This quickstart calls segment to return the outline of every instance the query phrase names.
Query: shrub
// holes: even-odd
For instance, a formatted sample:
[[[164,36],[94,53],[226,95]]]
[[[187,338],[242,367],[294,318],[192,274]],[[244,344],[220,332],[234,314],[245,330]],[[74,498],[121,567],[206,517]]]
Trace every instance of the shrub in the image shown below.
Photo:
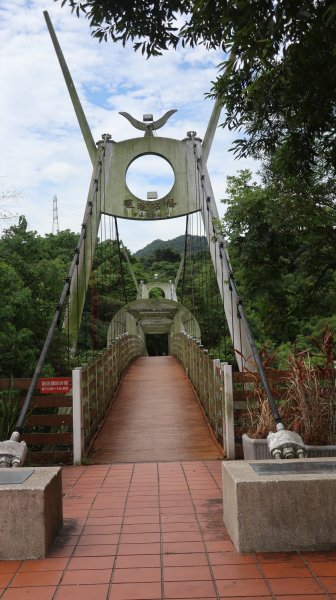
[[[323,367],[317,366],[313,362],[309,352],[292,353],[287,356],[287,369],[280,383],[282,387],[278,404],[279,412],[286,429],[295,431],[301,435],[304,442],[308,444],[323,445],[336,444],[336,374],[333,349],[334,341],[333,336],[328,329],[324,329],[322,340],[318,343],[319,351],[319,359]],[[261,386],[259,378],[256,374],[253,390],[253,400],[248,402],[247,415],[249,422],[248,434],[252,437],[258,439],[267,437],[268,432],[275,430],[274,419],[269,406],[265,391]]]

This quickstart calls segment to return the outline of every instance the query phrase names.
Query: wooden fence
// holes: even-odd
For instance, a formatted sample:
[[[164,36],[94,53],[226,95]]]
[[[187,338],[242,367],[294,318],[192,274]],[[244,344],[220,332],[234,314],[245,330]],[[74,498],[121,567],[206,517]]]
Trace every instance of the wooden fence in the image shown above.
[[[73,414],[74,448],[74,463],[79,464],[88,451],[93,439],[105,416],[118,387],[122,375],[132,361],[146,352],[143,340],[138,336],[131,336],[127,334],[123,334],[112,342],[111,346],[105,351],[101,355],[93,364],[73,370]]]
[[[221,362],[217,359],[211,359],[207,351],[193,338],[183,333],[173,335],[170,341],[170,353],[175,356],[182,364],[198,396],[200,403],[217,440],[223,447],[225,456],[231,459],[235,458],[233,393],[232,382],[232,366]]]
[[[207,350],[193,338],[183,333],[173,335],[170,341],[170,348],[171,354],[175,355],[182,364],[196,392],[216,439],[222,444],[226,458],[242,458],[242,435],[249,429],[248,403],[252,405],[258,401],[258,395],[261,385],[258,373],[246,372],[233,372],[231,366],[209,357]],[[282,399],[287,392],[288,387],[289,371],[266,368],[266,371],[274,398],[278,401]],[[318,369],[315,374],[321,383],[321,388],[335,385],[335,369]]]
[[[123,373],[131,362],[138,356],[144,354],[145,350],[143,341],[137,336],[131,336],[124,334],[115,339],[109,348],[100,353],[99,357],[93,363],[74,370],[72,380],[72,391],[67,395],[42,395],[39,390],[40,379],[32,399],[31,408],[28,414],[22,439],[27,443],[29,451],[27,461],[27,465],[38,465],[80,463],[88,450],[92,440],[104,418],[114,396]],[[11,387],[15,392],[12,399],[13,404],[16,400],[21,408],[30,383],[31,379],[0,379],[0,390],[7,390]]]
[[[41,395],[39,389],[39,379],[33,396],[31,406],[25,425],[25,429],[23,437],[27,444],[29,449],[27,464],[37,465],[58,464],[67,464],[72,462],[72,395]],[[9,390],[10,386],[16,393],[13,398],[12,402],[18,402],[19,408],[23,404],[26,393],[30,385],[31,380],[27,378],[14,378],[13,380],[7,379],[0,379],[0,390]],[[65,412],[67,414],[59,414]]]

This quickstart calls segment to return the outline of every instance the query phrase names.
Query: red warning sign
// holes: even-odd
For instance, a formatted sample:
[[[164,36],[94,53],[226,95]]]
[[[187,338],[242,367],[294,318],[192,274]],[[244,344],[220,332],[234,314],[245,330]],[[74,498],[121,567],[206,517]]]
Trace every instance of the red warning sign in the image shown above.
[[[58,377],[54,378],[40,378],[40,394],[55,394],[60,393],[65,394],[70,392],[71,390],[72,381],[71,377]]]

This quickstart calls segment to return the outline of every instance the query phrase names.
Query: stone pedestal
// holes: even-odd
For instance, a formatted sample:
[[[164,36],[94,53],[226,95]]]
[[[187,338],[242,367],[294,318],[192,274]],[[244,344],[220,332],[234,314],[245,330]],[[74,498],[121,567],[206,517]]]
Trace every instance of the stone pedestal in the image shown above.
[[[57,467],[44,468],[40,467],[31,467],[33,468],[1,469],[0,475],[4,481],[6,472],[10,471],[12,476],[16,474],[24,476],[31,472],[29,477],[21,483],[0,483],[0,560],[29,559],[36,559],[45,558],[47,550],[63,523],[62,504],[61,468]]]
[[[336,460],[331,458],[298,460],[232,461],[222,463],[223,485],[224,522],[237,550],[243,552],[271,552],[301,550],[310,551],[336,549]],[[251,465],[265,465],[266,473],[262,474],[255,471]]]

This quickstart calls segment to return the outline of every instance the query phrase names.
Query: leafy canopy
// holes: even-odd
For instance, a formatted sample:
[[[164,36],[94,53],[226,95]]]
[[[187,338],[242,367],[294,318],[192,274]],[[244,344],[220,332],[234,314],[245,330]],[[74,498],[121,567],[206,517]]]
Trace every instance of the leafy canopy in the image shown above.
[[[336,313],[335,288],[336,259],[335,254],[336,232],[336,180],[326,182],[319,171],[303,194],[301,186],[295,179],[278,180],[275,173],[264,170],[262,184],[253,183],[251,173],[245,170],[233,177],[229,177],[226,202],[228,207],[223,222],[232,261],[246,309],[258,338],[262,342],[269,340],[275,346],[290,342],[298,342],[301,337],[315,331],[318,321],[321,330],[326,323],[333,321]]]
[[[5,230],[0,240],[0,292],[2,300],[0,311],[0,376],[28,376],[32,374],[40,352],[60,295],[78,236],[68,230],[61,232],[57,236],[50,234],[43,237],[28,229],[25,217],[21,216],[18,223]],[[48,359],[57,364],[55,357],[60,349],[55,347],[51,349]],[[53,367],[48,362],[45,367],[46,373]]]

